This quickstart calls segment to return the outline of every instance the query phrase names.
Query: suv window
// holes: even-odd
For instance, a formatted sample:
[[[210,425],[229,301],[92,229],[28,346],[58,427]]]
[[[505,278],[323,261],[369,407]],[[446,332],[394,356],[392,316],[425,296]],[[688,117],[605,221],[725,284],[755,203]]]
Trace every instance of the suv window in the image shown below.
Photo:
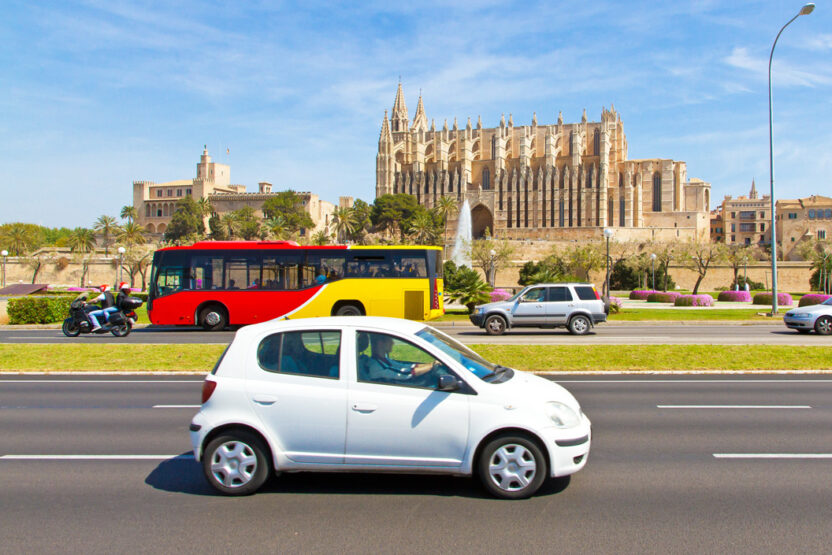
[[[558,302],[569,301],[573,300],[572,294],[569,288],[564,286],[557,287],[549,287],[548,302]]]
[[[578,296],[579,300],[598,300],[596,293],[594,288],[590,286],[576,286],[575,291]]]
[[[258,362],[262,369],[270,372],[339,379],[341,331],[305,331],[273,334],[263,339],[258,346],[257,354]]]
[[[530,302],[541,302],[545,301],[546,292],[544,288],[535,288],[529,290],[525,293],[523,297],[523,301]]]

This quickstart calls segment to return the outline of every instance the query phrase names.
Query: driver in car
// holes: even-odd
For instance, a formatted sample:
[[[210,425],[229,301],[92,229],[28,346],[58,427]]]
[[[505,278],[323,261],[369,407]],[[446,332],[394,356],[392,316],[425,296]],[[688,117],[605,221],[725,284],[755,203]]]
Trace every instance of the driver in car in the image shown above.
[[[412,379],[426,374],[441,364],[437,361],[430,363],[415,363],[399,361],[388,357],[393,345],[393,340],[391,336],[373,333],[370,337],[371,355],[366,362],[366,375],[370,381],[381,382],[398,382]]]

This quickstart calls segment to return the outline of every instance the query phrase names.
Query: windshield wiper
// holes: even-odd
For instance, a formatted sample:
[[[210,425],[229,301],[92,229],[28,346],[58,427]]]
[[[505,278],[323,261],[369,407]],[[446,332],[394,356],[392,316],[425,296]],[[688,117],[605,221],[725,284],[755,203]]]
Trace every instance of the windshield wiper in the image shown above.
[[[495,371],[491,372],[483,377],[482,379],[485,380],[498,377],[503,374],[511,368],[499,365],[495,366]]]

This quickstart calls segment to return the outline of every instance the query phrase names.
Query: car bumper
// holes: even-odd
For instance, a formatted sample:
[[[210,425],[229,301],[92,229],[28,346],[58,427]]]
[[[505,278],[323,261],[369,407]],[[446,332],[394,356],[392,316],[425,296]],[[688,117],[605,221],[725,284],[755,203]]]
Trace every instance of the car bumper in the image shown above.
[[[591,443],[591,421],[582,413],[582,422],[574,428],[569,429],[553,428],[547,428],[543,434],[549,451],[551,464],[550,477],[560,477],[570,475],[580,470],[586,465]]]
[[[607,321],[607,315],[604,313],[593,313],[592,316],[593,319],[593,323],[602,323]]]
[[[198,463],[201,459],[201,450],[203,442],[210,429],[202,412],[195,414],[192,420],[189,427],[191,443],[195,459]]]
[[[474,325],[478,327],[482,327],[484,322],[484,315],[482,314],[478,314],[474,313],[476,314],[470,314],[469,317],[470,320]]]
[[[815,322],[816,318],[802,319],[784,318],[784,323],[788,328],[795,329],[813,329]]]

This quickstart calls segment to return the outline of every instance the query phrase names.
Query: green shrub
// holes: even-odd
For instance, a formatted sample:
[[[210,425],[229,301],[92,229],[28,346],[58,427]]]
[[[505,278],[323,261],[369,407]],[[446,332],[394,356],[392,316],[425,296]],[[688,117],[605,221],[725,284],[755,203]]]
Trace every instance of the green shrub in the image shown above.
[[[676,299],[682,295],[680,293],[673,291],[671,292],[653,292],[647,295],[647,302],[662,303],[674,303]]]
[[[59,322],[69,316],[69,306],[76,296],[35,296],[21,297],[9,299],[7,310],[10,324],[41,324]]]

